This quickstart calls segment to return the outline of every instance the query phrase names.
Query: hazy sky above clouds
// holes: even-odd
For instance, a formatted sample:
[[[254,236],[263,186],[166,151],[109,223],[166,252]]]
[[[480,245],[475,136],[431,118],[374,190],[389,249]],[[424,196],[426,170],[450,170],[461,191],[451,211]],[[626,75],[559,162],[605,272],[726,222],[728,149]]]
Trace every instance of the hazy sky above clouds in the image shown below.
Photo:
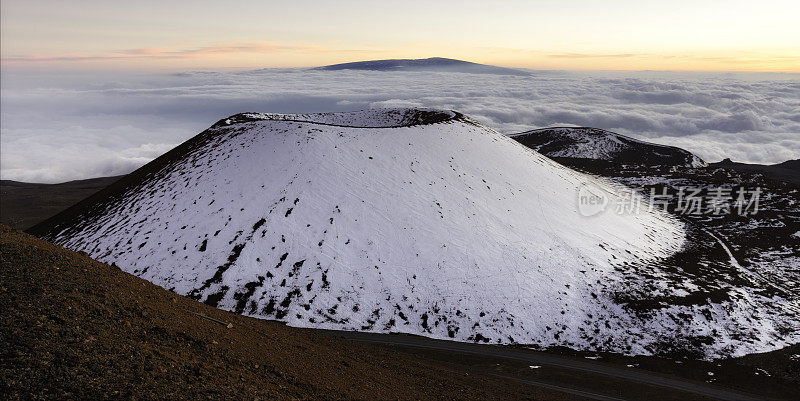
[[[569,72],[541,71],[528,76],[431,72],[316,71],[303,69],[268,69],[256,71],[149,74],[112,73],[104,74],[37,74],[15,75],[3,81],[0,173],[3,179],[42,182],[52,182],[128,173],[229,115],[247,111],[293,113],[347,111],[379,107],[417,107],[456,109],[507,135],[545,126],[573,125],[599,127],[649,141],[686,148],[708,161],[718,161],[726,157],[745,162],[775,163],[800,157],[800,75],[768,73]]]
[[[800,2],[789,0],[735,1],[548,0],[338,1],[214,1],[2,0],[0,4],[0,173],[3,179],[50,182],[127,173],[228,115],[241,112],[327,112],[391,106],[416,106],[457,109],[506,134],[553,125],[582,125],[603,128],[655,142],[683,147],[712,162],[727,157],[740,161],[773,163],[800,157],[800,28]],[[528,77],[439,73],[328,72],[294,68],[373,59],[430,57],[434,56],[536,70]]]
[[[683,0],[661,1],[621,0],[547,0],[543,1],[515,0],[372,1],[362,0],[316,1],[281,1],[139,0],[131,2],[99,0],[44,1],[38,0],[2,0],[2,67],[29,70],[168,70],[313,66],[358,60],[396,58],[449,57],[499,65],[543,69],[680,70],[743,70],[800,72],[800,25],[796,21],[800,8],[797,0]]]

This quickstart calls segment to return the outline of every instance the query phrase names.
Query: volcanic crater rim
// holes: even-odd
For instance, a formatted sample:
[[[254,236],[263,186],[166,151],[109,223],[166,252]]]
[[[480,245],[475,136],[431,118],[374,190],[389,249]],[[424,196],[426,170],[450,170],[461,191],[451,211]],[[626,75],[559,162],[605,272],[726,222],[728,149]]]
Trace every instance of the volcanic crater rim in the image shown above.
[[[425,125],[430,125],[458,120],[470,120],[461,113],[451,110],[443,110],[419,108],[378,108],[344,112],[311,113],[307,114],[300,113],[296,114],[268,113],[249,112],[239,113],[218,121],[210,128],[220,128],[237,124],[262,121],[281,121],[340,127],[369,129],[386,128],[398,128]]]

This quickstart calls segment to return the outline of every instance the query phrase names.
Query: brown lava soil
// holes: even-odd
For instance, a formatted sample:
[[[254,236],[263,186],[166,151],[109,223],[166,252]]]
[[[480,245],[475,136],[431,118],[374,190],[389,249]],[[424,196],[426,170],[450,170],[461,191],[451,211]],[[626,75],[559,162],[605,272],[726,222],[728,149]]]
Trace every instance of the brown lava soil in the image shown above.
[[[196,399],[200,398],[275,399],[574,399],[570,396],[474,373],[446,362],[438,362],[395,349],[359,343],[218,310],[175,294],[79,253],[71,252],[5,226],[0,226],[0,389],[1,399],[73,398],[78,399]],[[196,315],[199,314],[232,324],[232,328]]]

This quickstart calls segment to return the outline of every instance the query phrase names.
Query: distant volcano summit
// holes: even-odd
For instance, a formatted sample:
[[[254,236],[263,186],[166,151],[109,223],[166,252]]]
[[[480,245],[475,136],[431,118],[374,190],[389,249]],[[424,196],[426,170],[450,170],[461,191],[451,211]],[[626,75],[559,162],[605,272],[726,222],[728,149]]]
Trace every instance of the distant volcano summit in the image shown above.
[[[687,226],[658,209],[625,214],[610,209],[588,217],[580,211],[578,198],[587,186],[609,203],[622,202],[630,196],[623,186],[567,168],[456,112],[414,109],[381,109],[346,113],[293,115],[248,113],[231,116],[73,208],[30,230],[70,249],[82,251],[164,287],[221,308],[299,326],[383,332],[401,332],[465,341],[569,346],[574,348],[648,354],[693,348],[703,356],[771,349],[780,345],[778,314],[770,309],[761,295],[733,286],[737,271],[709,276],[662,267],[692,244]],[[713,284],[713,299],[706,295]]]
[[[480,64],[471,62],[453,59],[437,57],[422,59],[395,59],[364,61],[337,64],[313,68],[316,70],[324,70],[328,71],[343,70],[354,70],[387,71],[393,72],[404,71],[462,72],[463,73],[483,74],[514,75],[522,76],[531,75],[528,71],[517,69]]]

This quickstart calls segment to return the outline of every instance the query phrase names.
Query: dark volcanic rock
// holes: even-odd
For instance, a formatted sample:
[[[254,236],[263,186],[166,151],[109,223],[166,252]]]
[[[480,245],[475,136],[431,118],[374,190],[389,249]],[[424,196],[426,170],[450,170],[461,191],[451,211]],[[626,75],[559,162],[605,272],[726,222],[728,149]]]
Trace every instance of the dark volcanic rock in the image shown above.
[[[549,157],[602,160],[619,164],[632,165],[655,165],[689,167],[702,167],[706,165],[704,161],[686,150],[675,147],[655,144],[642,141],[601,129],[586,127],[555,127],[532,130],[510,136],[524,145]]]
[[[709,168],[721,168],[744,173],[760,174],[767,178],[777,180],[790,182],[796,184],[800,184],[800,159],[788,160],[778,164],[770,165],[754,164],[735,162],[728,158],[719,162],[713,163],[709,163]]]

